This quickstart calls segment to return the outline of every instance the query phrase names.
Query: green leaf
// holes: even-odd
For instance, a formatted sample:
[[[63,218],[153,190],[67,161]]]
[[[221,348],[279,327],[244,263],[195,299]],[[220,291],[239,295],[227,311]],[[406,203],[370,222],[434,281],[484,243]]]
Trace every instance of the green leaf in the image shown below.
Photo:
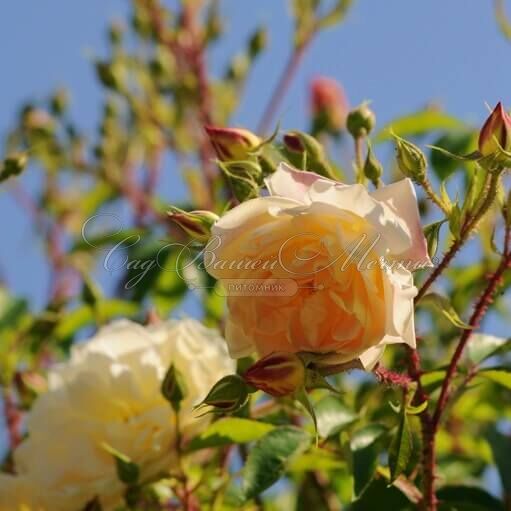
[[[102,447],[110,454],[114,457],[116,463],[117,475],[120,481],[121,481],[128,485],[133,485],[137,483],[140,474],[140,470],[137,464],[132,462],[130,458],[106,443],[102,443]]]
[[[96,323],[97,317],[102,322],[118,317],[134,317],[140,312],[140,308],[139,304],[122,300],[114,299],[110,300],[103,300],[96,304],[96,312],[97,316],[95,316],[93,309],[87,305],[79,307],[73,311],[67,312],[59,322],[55,330],[55,337],[60,341],[66,340],[72,336],[80,329],[91,324]]]
[[[374,141],[377,143],[388,141],[392,138],[392,133],[401,137],[408,137],[426,134],[435,130],[457,130],[465,125],[459,119],[442,112],[434,110],[425,110],[395,119],[382,128],[375,136]]]
[[[511,350],[511,340],[481,333],[474,333],[471,337],[468,347],[468,355],[471,361],[475,364],[479,364],[493,355],[501,352],[504,350]]]
[[[440,221],[432,223],[424,227],[424,235],[427,241],[428,253],[430,258],[434,257],[437,251],[438,245],[438,241],[442,224],[445,223],[446,219]]]
[[[469,132],[462,132],[458,133],[454,132],[444,134],[432,145],[444,148],[450,152],[456,154],[467,154],[474,139],[473,133]],[[438,178],[442,181],[449,177],[454,171],[460,167],[461,161],[452,158],[443,152],[432,150],[430,157],[431,166]]]
[[[511,495],[511,439],[509,436],[501,434],[494,426],[486,433],[486,438],[491,448],[494,461],[498,469],[503,487],[506,494]]]
[[[432,392],[441,386],[446,374],[446,370],[436,370],[428,372],[421,374],[421,382],[427,392],[430,393]]]
[[[347,426],[353,423],[358,418],[357,414],[344,405],[339,398],[332,396],[326,396],[315,405],[315,409],[317,418],[319,435],[324,438],[331,436],[338,433]]]
[[[402,412],[400,422],[397,431],[391,443],[389,450],[389,465],[391,476],[391,482],[393,482],[406,468],[410,459],[413,444],[412,441],[412,436],[409,427],[406,412]]]
[[[249,454],[243,470],[243,476],[241,488],[242,495],[248,500],[256,496],[274,484],[283,474],[287,464],[293,457],[304,451],[310,444],[311,439],[310,435],[301,429],[289,426],[273,429],[255,443]]]
[[[442,503],[440,507],[440,511],[504,511],[504,507],[501,501],[500,501],[482,489],[475,486],[453,485],[451,486],[444,486],[437,491],[437,497]]]
[[[310,451],[300,455],[293,459],[289,466],[289,471],[298,472],[314,471],[319,470],[326,471],[337,470],[346,466],[346,462],[338,458],[339,456],[323,449],[313,448]]]
[[[361,496],[347,507],[347,511],[371,511],[375,510],[410,511],[416,510],[417,506],[408,500],[404,494],[394,486],[389,486],[385,478],[379,476],[374,479]]]
[[[463,322],[451,304],[448,298],[437,293],[429,293],[420,301],[421,305],[430,305],[434,307],[448,320],[455,326],[462,329],[470,329],[471,327],[467,323]]]
[[[350,446],[352,454],[354,484],[355,494],[360,495],[372,480],[375,474],[381,449],[380,441],[384,436],[388,430],[382,425],[378,424],[370,424],[361,429],[357,430],[353,435],[350,442]]]
[[[511,369],[504,367],[496,367],[482,370],[477,375],[490,380],[506,388],[511,390]]]
[[[193,439],[189,445],[188,450],[193,451],[211,447],[215,447],[232,444],[241,444],[256,441],[276,427],[267,423],[246,419],[234,417],[227,417],[219,420],[213,423],[199,436]]]

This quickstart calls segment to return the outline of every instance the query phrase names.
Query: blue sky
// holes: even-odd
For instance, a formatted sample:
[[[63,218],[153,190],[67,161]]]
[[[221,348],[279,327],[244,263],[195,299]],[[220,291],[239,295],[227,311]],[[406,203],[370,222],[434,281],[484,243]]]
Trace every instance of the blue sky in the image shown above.
[[[497,30],[490,2],[468,2],[464,0],[431,0],[419,3],[406,0],[358,0],[343,25],[323,33],[311,48],[282,107],[280,114],[283,127],[303,127],[307,112],[306,96],[308,81],[317,74],[330,75],[343,83],[351,103],[356,104],[365,99],[371,99],[380,125],[398,115],[415,110],[431,100],[441,103],[448,111],[476,124],[481,122],[486,114],[485,101],[492,105],[500,99],[509,105],[511,101],[511,74],[504,71],[511,55],[511,46]],[[29,99],[45,97],[55,86],[65,85],[72,93],[72,114],[87,133],[94,133],[99,117],[101,93],[94,76],[91,59],[105,50],[105,28],[109,20],[125,18],[128,4],[125,0],[90,0],[86,2],[17,0],[5,6],[0,20],[2,77],[0,100],[0,136],[4,135],[12,121],[20,104]],[[270,32],[270,50],[257,62],[234,123],[250,127],[255,126],[281,71],[289,52],[292,29],[288,3],[283,0],[259,0],[255,2],[222,0],[228,36],[210,52],[209,67],[218,76],[230,58],[245,41],[248,33],[260,24],[267,24]],[[0,274],[16,292],[29,297],[36,308],[42,306],[49,285],[41,245],[35,239],[25,215],[3,189],[0,193],[0,215],[10,220],[4,229],[0,259]],[[171,201],[184,193],[180,182],[167,179],[162,193]],[[33,191],[37,186],[37,173],[31,170],[22,177],[26,186]]]
[[[371,99],[380,125],[398,115],[415,110],[432,100],[439,102],[450,112],[476,124],[481,123],[487,114],[484,102],[493,104],[500,100],[509,106],[511,102],[511,74],[508,70],[511,46],[497,30],[490,1],[444,0],[413,1],[407,0],[357,0],[345,24],[323,34],[311,48],[282,107],[280,114],[283,127],[303,128],[307,110],[306,100],[307,82],[317,74],[329,75],[342,82],[352,105],[366,99]],[[98,122],[101,96],[90,61],[94,55],[101,55],[105,48],[105,26],[110,19],[123,17],[127,11],[127,0],[45,1],[17,0],[3,4],[0,20],[0,137],[4,135],[21,103],[29,99],[45,97],[55,86],[65,85],[72,93],[72,112],[85,132],[93,133]],[[292,29],[287,2],[283,0],[222,0],[228,31],[227,38],[210,54],[210,67],[218,75],[228,60],[244,43],[248,33],[261,23],[268,24],[270,31],[270,49],[258,62],[235,119],[236,123],[254,128],[279,75],[289,52]],[[48,280],[41,246],[24,214],[2,187],[0,191],[0,216],[3,226],[0,253],[0,275],[17,294],[27,296],[36,308],[41,307],[47,294]],[[164,195],[176,199],[184,191],[180,183],[166,179]],[[29,190],[37,189],[37,174],[29,170],[22,178]],[[497,323],[489,328],[494,333],[504,333],[504,324]]]
[[[485,103],[493,104],[501,99],[507,104],[511,104],[511,73],[504,71],[511,55],[511,45],[497,30],[490,2],[468,2],[464,0],[413,2],[406,0],[358,0],[343,25],[323,33],[311,48],[281,109],[280,116],[283,127],[304,127],[307,110],[306,94],[308,81],[317,74],[329,75],[342,82],[353,105],[365,99],[371,99],[380,125],[396,116],[416,109],[433,100],[443,105],[448,111],[476,124],[481,122],[487,114]],[[65,85],[71,91],[73,116],[87,133],[94,133],[99,117],[101,92],[94,76],[91,59],[105,51],[105,30],[108,20],[125,18],[128,8],[127,0],[89,0],[85,2],[16,0],[5,5],[0,20],[0,61],[2,72],[0,103],[0,136],[4,135],[21,103],[32,98],[43,98],[57,85]],[[270,50],[257,62],[234,123],[254,128],[289,54],[292,26],[286,0],[260,0],[256,1],[222,0],[228,34],[211,52],[209,63],[213,73],[219,75],[231,56],[245,43],[248,33],[260,24],[268,24],[270,32]],[[0,192],[0,213],[4,225],[0,256],[0,274],[14,291],[30,298],[36,308],[43,306],[49,284],[41,245],[25,216],[3,188]],[[183,188],[179,180],[166,177],[163,192],[170,200],[182,196]],[[37,173],[31,170],[22,177],[28,189],[37,189]],[[168,169],[168,176],[178,174],[172,169]]]

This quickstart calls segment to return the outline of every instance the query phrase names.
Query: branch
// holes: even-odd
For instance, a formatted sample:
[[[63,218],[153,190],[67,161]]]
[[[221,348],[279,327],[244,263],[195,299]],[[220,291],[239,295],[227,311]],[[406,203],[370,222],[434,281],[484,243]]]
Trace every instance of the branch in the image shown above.
[[[505,271],[511,267],[511,252],[510,248],[511,236],[511,226],[507,225],[505,233],[504,250],[500,263],[496,270],[489,279],[487,286],[476,303],[474,310],[468,324],[470,325],[471,329],[464,330],[448,368],[446,376],[443,382],[442,388],[433,419],[433,426],[437,428],[444,410],[447,404],[450,394],[450,389],[452,381],[456,374],[458,365],[464,350],[474,330],[478,328],[481,320],[486,313],[492,301],[502,282]]]
[[[267,131],[293,79],[307,49],[312,39],[312,35],[303,42],[303,43],[295,47],[285,67],[281,76],[258,125],[257,129],[258,133],[263,133]]]

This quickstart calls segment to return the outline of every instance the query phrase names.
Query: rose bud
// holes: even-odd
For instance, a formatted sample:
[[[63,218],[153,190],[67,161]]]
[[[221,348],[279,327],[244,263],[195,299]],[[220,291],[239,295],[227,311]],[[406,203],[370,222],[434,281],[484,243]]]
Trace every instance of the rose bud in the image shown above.
[[[396,135],[393,135],[396,149],[396,155],[398,166],[402,173],[407,177],[419,183],[423,182],[426,176],[427,161],[425,156],[418,146]]]
[[[262,141],[259,137],[248,130],[239,128],[225,128],[208,125],[205,130],[216,153],[218,158],[222,161],[237,161],[249,159],[253,156],[253,152],[259,147]]]
[[[215,413],[234,413],[244,406],[248,398],[249,390],[245,381],[238,374],[232,374],[224,377],[215,383],[203,401],[195,407],[196,411],[205,407],[210,407],[210,412]]]
[[[310,89],[310,104],[314,126],[313,131],[316,133],[323,130],[334,133],[339,133],[345,126],[348,109],[348,102],[345,94],[342,88],[335,80],[324,77],[317,77],[312,81]]]
[[[495,153],[499,150],[499,147],[505,150],[509,147],[511,139],[511,117],[505,110],[500,102],[499,102],[488,118],[480,131],[479,140],[479,152],[484,156],[488,156]]]
[[[369,108],[368,104],[364,102],[348,114],[346,122],[347,129],[349,132],[355,139],[366,136],[371,132],[375,125],[376,119],[374,112]]]
[[[305,366],[301,359],[294,353],[278,352],[273,352],[258,361],[247,370],[243,376],[246,382],[250,385],[275,397],[279,397],[291,394],[303,387],[305,383]]]
[[[211,226],[220,218],[214,212],[200,210],[189,212],[187,212],[176,207],[172,206],[170,211],[167,213],[170,219],[179,226],[193,239],[202,243],[206,243],[210,237]]]
[[[291,131],[287,133],[283,136],[283,141],[285,148],[294,153],[303,153],[306,149],[298,132]]]

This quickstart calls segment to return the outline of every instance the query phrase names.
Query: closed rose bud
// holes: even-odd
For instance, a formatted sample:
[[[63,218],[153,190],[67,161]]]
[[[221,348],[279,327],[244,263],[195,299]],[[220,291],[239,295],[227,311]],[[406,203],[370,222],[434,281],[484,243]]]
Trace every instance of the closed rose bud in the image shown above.
[[[324,130],[331,132],[337,133],[345,127],[347,112],[348,114],[348,102],[345,94],[342,88],[335,80],[324,77],[317,77],[312,81],[310,89],[310,106],[314,121],[314,132],[318,132]]]
[[[500,102],[499,102],[488,118],[480,131],[479,140],[479,152],[484,156],[488,156],[495,153],[499,150],[499,146],[506,150],[509,148],[511,140],[511,117],[505,110]]]
[[[426,176],[427,161],[425,156],[418,146],[396,135],[394,135],[397,162],[400,170],[405,176],[410,178],[419,183],[423,182]]]
[[[296,153],[302,153],[305,151],[305,147],[301,139],[301,138],[297,132],[287,132],[283,137],[283,142],[286,148],[290,151]]]
[[[239,128],[224,128],[209,125],[204,127],[218,158],[222,161],[237,161],[250,159],[253,155],[252,153],[259,147],[262,141],[258,136],[248,130]]]
[[[366,136],[371,132],[375,125],[376,119],[374,112],[369,107],[367,103],[363,103],[349,113],[346,122],[347,129],[349,132],[355,139]]]
[[[279,397],[291,394],[303,387],[305,383],[305,366],[301,359],[294,353],[278,352],[274,352],[259,360],[246,371],[244,375],[244,379],[248,384],[273,396]]]
[[[220,218],[214,212],[200,210],[189,212],[187,212],[176,207],[171,207],[171,210],[167,213],[170,219],[179,226],[192,238],[200,242],[205,243],[209,240],[210,236],[211,226]]]
[[[232,374],[224,377],[215,384],[201,403],[195,407],[197,410],[207,406],[211,407],[211,411],[215,413],[234,413],[244,406],[248,398],[249,390],[245,381],[238,374]]]

